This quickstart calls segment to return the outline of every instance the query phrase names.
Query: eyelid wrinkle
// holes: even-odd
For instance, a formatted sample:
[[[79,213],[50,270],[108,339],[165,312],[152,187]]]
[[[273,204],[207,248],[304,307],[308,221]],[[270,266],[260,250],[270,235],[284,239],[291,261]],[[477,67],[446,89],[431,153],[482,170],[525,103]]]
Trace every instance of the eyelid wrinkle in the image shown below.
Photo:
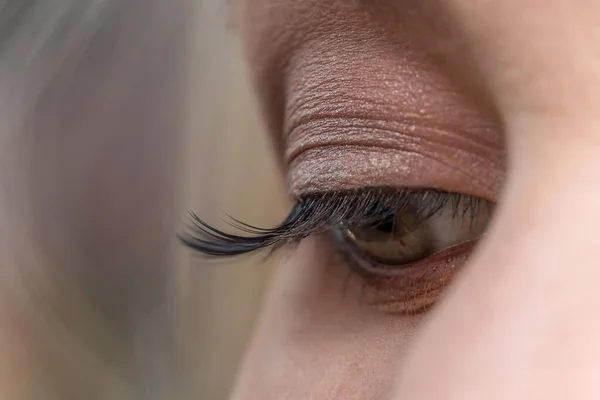
[[[471,153],[475,155],[484,155],[493,157],[490,161],[500,164],[504,161],[504,154],[495,150],[495,144],[484,141],[485,137],[473,136],[471,131],[459,130],[455,127],[440,122],[427,120],[413,116],[401,119],[402,121],[378,118],[371,115],[363,115],[341,116],[333,114],[319,114],[301,121],[291,127],[288,134],[293,140],[285,153],[285,160],[290,164],[297,155],[312,148],[333,145],[351,145],[406,149],[410,148],[418,149],[424,145],[431,147],[436,146],[443,147],[445,151],[459,151]]]
[[[323,148],[314,148],[299,155],[289,167],[288,184],[293,195],[299,197],[307,194],[322,192],[328,190],[355,190],[361,186],[407,188],[428,187],[480,197],[490,201],[496,201],[505,175],[490,169],[485,159],[468,161],[468,167],[452,167],[456,160],[450,159],[444,162],[439,162],[425,154],[400,151],[395,149],[355,146],[331,146]]]
[[[383,186],[398,187],[429,187],[477,196],[493,201],[497,198],[505,177],[505,167],[506,159],[504,150],[477,144],[461,136],[460,132],[454,133],[412,125],[405,131],[358,126],[349,127],[329,121],[324,121],[317,125],[310,127],[310,131],[289,139],[286,157],[288,161],[288,184],[292,195],[300,197],[307,193],[331,190],[350,190],[366,186],[379,187]]]

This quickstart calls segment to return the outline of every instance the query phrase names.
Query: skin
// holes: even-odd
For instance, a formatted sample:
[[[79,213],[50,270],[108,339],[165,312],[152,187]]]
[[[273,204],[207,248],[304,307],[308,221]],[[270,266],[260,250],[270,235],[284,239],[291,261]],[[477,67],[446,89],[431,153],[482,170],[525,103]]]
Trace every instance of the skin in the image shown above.
[[[247,0],[244,9],[244,32],[252,73],[292,194],[378,185],[437,187],[487,198],[500,204],[488,234],[430,312],[407,315],[403,303],[378,298],[389,307],[373,307],[373,286],[351,271],[326,237],[307,238],[281,262],[232,399],[531,399],[598,398],[600,352],[598,311],[597,225],[600,215],[598,106],[600,4],[590,1],[473,1]],[[0,125],[0,223],[2,264],[0,318],[0,386],[5,397],[17,399],[168,398],[174,379],[155,365],[168,365],[171,351],[157,346],[169,341],[170,317],[152,312],[169,299],[164,279],[173,230],[175,165],[183,150],[178,147],[185,106],[173,99],[184,99],[185,27],[191,8],[187,1],[66,0],[59,2],[31,2],[25,13],[12,13],[22,2],[9,2],[2,8],[3,52],[0,62],[0,97],[4,110]],[[95,294],[110,291],[110,298]]]
[[[309,237],[283,261],[274,280],[258,328],[231,398],[236,399],[531,399],[592,399],[600,396],[600,324],[596,315],[600,306],[597,223],[600,219],[600,120],[600,57],[596,47],[600,34],[600,5],[591,1],[387,1],[246,0],[244,11],[244,35],[257,90],[293,194],[379,185],[436,187],[487,198],[499,204],[489,231],[431,311],[416,315],[386,314],[360,299],[364,283],[336,254],[330,241]]]

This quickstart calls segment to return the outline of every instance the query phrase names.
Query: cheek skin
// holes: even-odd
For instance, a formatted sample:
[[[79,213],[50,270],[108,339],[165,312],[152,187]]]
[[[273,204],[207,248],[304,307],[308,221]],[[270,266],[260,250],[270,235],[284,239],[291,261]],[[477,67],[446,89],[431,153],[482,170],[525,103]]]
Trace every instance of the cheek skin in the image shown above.
[[[233,400],[257,399],[272,400],[289,399],[348,400],[389,398],[392,381],[398,364],[402,360],[415,331],[425,315],[406,317],[390,316],[379,313],[360,301],[360,287],[357,276],[349,276],[349,269],[338,263],[328,247],[309,237],[293,251],[293,255],[283,254],[282,262],[271,288],[257,331],[233,396]]]
[[[594,2],[548,2],[549,7],[538,7],[535,12],[520,8],[536,2],[479,2],[473,7],[456,0],[456,14],[473,44],[473,53],[503,113],[506,124],[510,158],[508,179],[495,220],[487,238],[423,330],[399,374],[395,399],[415,398],[422,399],[598,399],[600,392],[600,323],[598,318],[600,270],[598,259],[598,230],[600,195],[600,139],[598,73],[597,43],[599,10]]]
[[[513,133],[513,140],[520,145],[513,152],[514,159],[505,194],[489,234],[461,276],[450,289],[442,303],[431,315],[430,324],[423,329],[398,377],[397,399],[413,398],[426,399],[442,398],[447,399],[483,398],[488,399],[597,399],[600,392],[600,323],[598,318],[600,270],[598,259],[598,230],[600,195],[600,176],[599,147],[592,141],[583,141],[557,134],[555,130],[564,131],[564,127],[529,125],[527,130]],[[591,121],[581,132],[597,131]]]

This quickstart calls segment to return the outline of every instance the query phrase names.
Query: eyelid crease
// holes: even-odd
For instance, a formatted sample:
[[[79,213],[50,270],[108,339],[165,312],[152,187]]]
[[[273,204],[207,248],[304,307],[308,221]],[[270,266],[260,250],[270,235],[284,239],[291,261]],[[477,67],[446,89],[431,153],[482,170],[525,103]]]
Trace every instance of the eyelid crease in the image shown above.
[[[394,149],[404,149],[410,146],[419,147],[423,145],[444,147],[446,151],[459,151],[484,155],[488,158],[492,157],[495,163],[502,166],[505,156],[504,151],[495,151],[493,144],[487,142],[482,138],[471,135],[465,130],[457,131],[457,129],[442,123],[431,121],[424,121],[416,116],[399,121],[389,120],[362,114],[348,115],[339,115],[319,114],[295,123],[290,129],[287,136],[294,139],[285,154],[286,163],[290,163],[300,154],[309,149],[331,144],[379,147]]]
[[[190,213],[191,221],[190,231],[178,237],[182,243],[188,247],[202,254],[210,256],[233,256],[247,253],[271,246],[277,248],[288,243],[296,242],[312,234],[324,232],[333,227],[343,225],[362,226],[376,223],[409,207],[413,207],[415,212],[425,219],[434,216],[448,204],[452,204],[454,216],[465,215],[468,211],[474,216],[480,206],[489,203],[482,199],[471,196],[431,189],[408,189],[369,188],[353,191],[313,194],[300,199],[285,220],[275,228],[259,228],[230,218],[229,225],[248,236],[228,233],[207,224],[194,214]]]

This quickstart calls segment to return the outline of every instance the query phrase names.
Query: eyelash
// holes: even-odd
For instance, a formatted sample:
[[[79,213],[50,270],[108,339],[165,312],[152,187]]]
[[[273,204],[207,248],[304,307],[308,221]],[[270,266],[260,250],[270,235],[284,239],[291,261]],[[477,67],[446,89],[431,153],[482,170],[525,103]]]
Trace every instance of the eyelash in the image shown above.
[[[371,226],[410,207],[415,212],[425,220],[436,215],[447,206],[451,204],[454,218],[475,215],[480,207],[487,205],[486,201],[476,197],[433,189],[406,189],[368,188],[362,190],[326,193],[309,195],[299,199],[287,218],[278,227],[266,229],[253,226],[230,217],[229,224],[245,236],[225,232],[209,225],[192,212],[190,230],[179,238],[188,247],[205,255],[220,257],[240,255],[269,247],[276,249],[284,245],[298,241],[312,234],[325,232],[335,227],[346,226]]]

